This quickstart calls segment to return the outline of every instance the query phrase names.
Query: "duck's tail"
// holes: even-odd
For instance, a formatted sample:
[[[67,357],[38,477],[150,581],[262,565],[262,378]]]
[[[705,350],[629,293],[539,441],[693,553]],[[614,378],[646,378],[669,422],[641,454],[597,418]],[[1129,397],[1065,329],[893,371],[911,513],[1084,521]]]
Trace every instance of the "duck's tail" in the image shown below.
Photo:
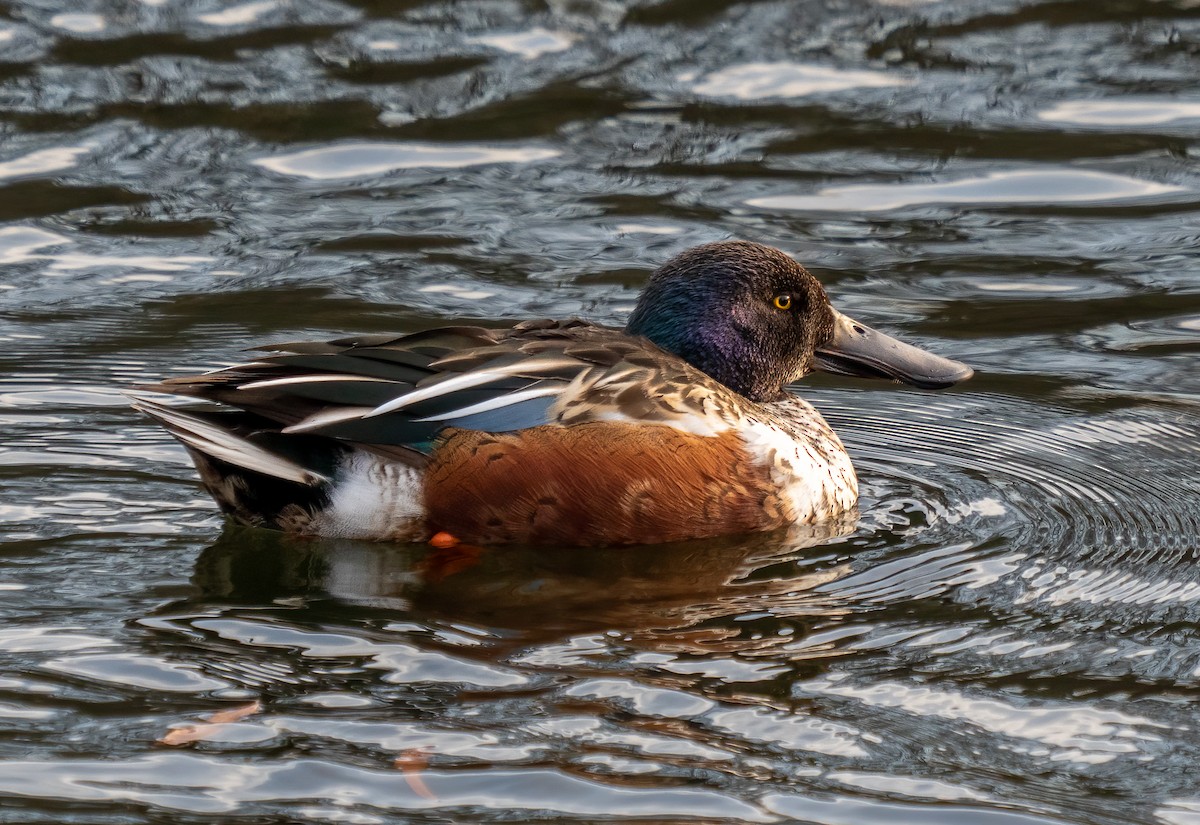
[[[186,447],[205,486],[224,512],[243,523],[307,533],[302,524],[329,503],[332,474],[347,449],[329,439],[280,435],[277,426],[246,412],[184,410],[140,393],[128,393],[133,407],[153,418]]]

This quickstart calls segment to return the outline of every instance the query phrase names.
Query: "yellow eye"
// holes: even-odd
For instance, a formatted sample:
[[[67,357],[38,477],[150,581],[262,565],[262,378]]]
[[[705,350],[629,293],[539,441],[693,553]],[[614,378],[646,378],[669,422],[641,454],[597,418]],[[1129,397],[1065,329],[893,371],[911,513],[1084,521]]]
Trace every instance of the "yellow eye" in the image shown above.
[[[780,310],[786,311],[790,309],[792,305],[792,296],[785,294],[774,296],[773,303],[774,307]]]

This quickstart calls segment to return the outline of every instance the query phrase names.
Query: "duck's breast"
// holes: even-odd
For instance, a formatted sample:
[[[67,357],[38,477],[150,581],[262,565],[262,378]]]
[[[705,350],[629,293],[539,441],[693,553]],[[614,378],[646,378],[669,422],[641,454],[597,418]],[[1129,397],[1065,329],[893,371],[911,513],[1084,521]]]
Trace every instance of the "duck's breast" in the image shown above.
[[[794,513],[794,522],[810,523],[832,517],[855,506],[858,498],[857,477],[849,456],[840,439],[816,409],[802,399],[790,397],[785,400],[759,405],[757,409],[745,415],[739,428],[748,449],[758,465],[767,468],[773,482]]]

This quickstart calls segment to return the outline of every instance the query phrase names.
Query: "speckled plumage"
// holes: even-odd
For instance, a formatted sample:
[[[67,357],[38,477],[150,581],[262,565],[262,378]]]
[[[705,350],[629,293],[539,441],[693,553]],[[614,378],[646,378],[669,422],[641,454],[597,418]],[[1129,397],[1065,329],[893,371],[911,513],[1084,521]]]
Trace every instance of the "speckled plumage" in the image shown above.
[[[625,544],[670,541],[819,521],[854,507],[858,483],[842,443],[812,406],[782,390],[817,364],[814,355],[833,338],[840,319],[811,275],[777,249],[730,242],[691,249],[655,274],[625,332],[577,320],[525,322],[505,331],[453,326],[415,334],[275,345],[263,358],[204,375],[176,378],[143,389],[219,402],[226,410],[194,412],[139,396],[134,404],[157,419],[188,448],[210,493],[234,519],[302,534],[410,541],[444,530],[473,543]]]

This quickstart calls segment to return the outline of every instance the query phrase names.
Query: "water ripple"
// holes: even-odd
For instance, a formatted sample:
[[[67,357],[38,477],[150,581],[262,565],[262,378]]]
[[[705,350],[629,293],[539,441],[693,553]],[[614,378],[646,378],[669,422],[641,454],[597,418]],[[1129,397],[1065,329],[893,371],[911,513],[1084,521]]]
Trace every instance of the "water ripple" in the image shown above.
[[[453,808],[533,813],[545,812],[588,817],[680,817],[737,822],[769,822],[776,818],[752,805],[710,790],[682,788],[673,789],[612,785],[550,769],[424,770],[422,779],[433,796],[421,796],[393,770],[330,763],[316,759],[247,762],[186,754],[162,754],[115,763],[89,760],[57,760],[51,772],[48,763],[35,761],[7,761],[0,782],[0,792],[17,797],[36,795],[63,801],[96,803],[135,802],[166,811],[194,813],[230,813],[248,810],[268,811],[285,802],[290,806],[300,801],[323,802],[344,810],[418,811]],[[178,777],[187,777],[187,786],[180,786]]]
[[[528,147],[512,148],[489,146],[443,146],[420,144],[403,144],[358,143],[347,145],[317,148],[296,153],[257,160],[256,164],[280,174],[297,176],[317,180],[329,180],[372,176],[403,169],[420,168],[458,168],[488,164],[533,162],[556,157],[560,153],[554,150]]]
[[[885,412],[859,401],[821,406],[855,453],[869,480],[893,477],[928,490],[935,497],[923,506],[926,523],[992,520],[993,529],[974,538],[978,544],[1013,527],[1022,538],[1016,544],[1024,555],[1077,560],[1088,558],[1114,565],[1131,562],[1152,551],[1160,570],[1200,552],[1200,509],[1195,504],[1197,439],[1200,421],[1183,415],[1149,416],[1137,409],[1100,416],[1082,416],[1043,407],[1039,424],[1008,424],[1021,408],[1008,398],[958,396],[931,403],[909,404],[892,398]],[[953,545],[943,545],[935,553],[954,554]],[[960,503],[939,505],[952,493]]]
[[[742,100],[766,98],[792,98],[864,87],[877,88],[904,85],[909,81],[902,77],[879,72],[843,70],[827,67],[781,62],[767,63],[751,63],[733,66],[711,73],[694,85],[696,94],[715,97],[730,97]]]
[[[986,204],[994,205],[1103,203],[1178,194],[1191,191],[1184,187],[1143,180],[1102,172],[1081,170],[1047,169],[988,173],[984,176],[939,183],[912,183],[888,185],[851,185],[822,188],[812,195],[783,195],[748,199],[747,205],[766,209],[871,212],[892,210],[921,205]]]

